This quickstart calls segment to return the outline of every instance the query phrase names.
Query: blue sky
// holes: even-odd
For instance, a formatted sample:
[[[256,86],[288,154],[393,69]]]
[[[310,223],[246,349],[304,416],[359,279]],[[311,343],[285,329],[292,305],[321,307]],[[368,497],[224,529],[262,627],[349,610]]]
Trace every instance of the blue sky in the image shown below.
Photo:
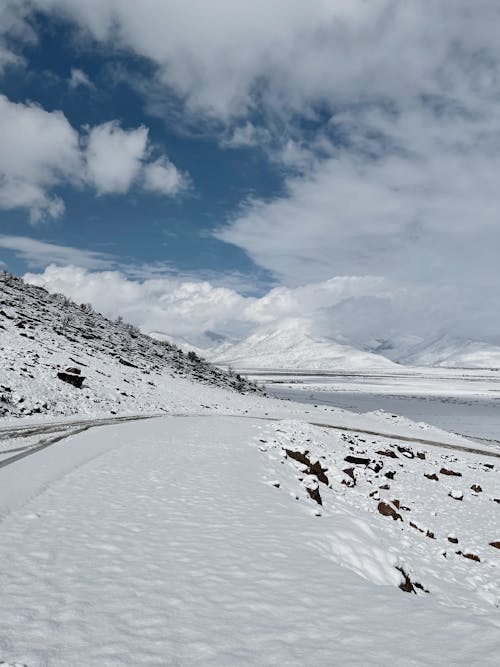
[[[131,188],[126,197],[119,195],[96,196],[88,191],[64,185],[56,190],[65,202],[65,212],[60,218],[34,226],[30,224],[25,210],[0,211],[0,224],[3,234],[24,235],[48,242],[114,254],[124,264],[170,266],[172,271],[193,272],[201,275],[242,273],[247,277],[249,291],[261,290],[274,281],[269,272],[257,267],[241,249],[214,238],[211,232],[237,211],[242,202],[251,195],[271,197],[282,189],[283,171],[279,165],[272,165],[258,147],[225,148],[208,128],[183,128],[164,118],[149,113],[143,96],[117,73],[122,70],[133,76],[150,75],[151,66],[132,54],[117,54],[75,43],[75,30],[65,22],[38,14],[32,18],[38,39],[35,43],[16,45],[28,62],[28,67],[6,69],[1,82],[1,91],[13,102],[33,101],[48,111],[61,110],[73,127],[95,126],[117,118],[124,128],[135,128],[143,124],[148,125],[150,142],[166,154],[179,169],[189,174],[189,189],[179,197],[162,197]],[[28,268],[26,260],[5,248],[4,260],[13,272],[22,273]],[[85,73],[92,85],[71,86],[71,71],[76,69]],[[173,94],[170,101],[182,113],[180,104]]]
[[[500,149],[500,45],[500,6],[492,0],[481,0],[479,11],[464,0],[439,0],[435,3],[349,0],[315,1],[148,0],[139,3],[104,0],[5,0],[0,6],[0,188],[0,260],[10,270],[114,314],[118,300],[98,288],[106,279],[120,295],[120,309],[137,324],[202,341],[206,327],[240,337],[263,327],[278,328],[299,318],[311,332],[369,348],[385,339],[418,340],[443,335],[499,342],[498,269],[500,190],[497,183]]]

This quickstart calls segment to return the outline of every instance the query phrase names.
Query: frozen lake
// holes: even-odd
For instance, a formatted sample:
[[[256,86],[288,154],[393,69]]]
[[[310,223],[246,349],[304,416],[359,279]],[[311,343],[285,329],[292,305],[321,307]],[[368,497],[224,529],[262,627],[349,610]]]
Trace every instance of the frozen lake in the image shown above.
[[[251,373],[252,378],[265,385],[269,393],[277,397],[306,403],[329,405],[360,413],[382,410],[395,415],[401,415],[416,421],[422,421],[446,430],[477,438],[500,441],[500,372],[462,371],[447,371],[430,369],[404,372],[400,375],[379,373],[350,375],[346,373],[337,373],[316,375],[296,372],[287,374]]]

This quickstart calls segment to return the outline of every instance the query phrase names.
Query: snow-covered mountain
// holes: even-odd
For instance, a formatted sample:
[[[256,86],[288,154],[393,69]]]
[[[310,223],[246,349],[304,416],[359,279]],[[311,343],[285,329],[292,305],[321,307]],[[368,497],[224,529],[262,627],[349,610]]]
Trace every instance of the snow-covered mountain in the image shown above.
[[[433,366],[453,368],[478,368],[489,369],[500,368],[500,346],[480,341],[454,338],[448,335],[443,335],[429,342],[428,340],[409,345],[401,344],[396,344],[390,349],[380,351],[396,361],[405,365],[422,366]]]
[[[62,295],[48,293],[44,288],[30,285],[8,274],[0,274],[0,415],[27,415],[37,413],[66,414],[80,414],[172,411],[175,406],[193,402],[200,406],[201,384],[222,390],[255,391],[254,385],[229,375],[207,363],[191,352],[187,354],[169,342],[155,340],[121,321],[113,322],[96,312],[88,305],[77,305]]]
[[[233,344],[224,344],[213,349],[205,351],[206,356],[214,363],[222,365],[230,365],[236,368],[327,370],[339,368],[350,369],[390,368],[396,366],[393,362],[380,355],[360,350],[350,346],[341,344],[336,341],[316,336],[309,332],[307,322],[299,319],[289,319],[278,330],[270,327],[260,329],[239,343]]]

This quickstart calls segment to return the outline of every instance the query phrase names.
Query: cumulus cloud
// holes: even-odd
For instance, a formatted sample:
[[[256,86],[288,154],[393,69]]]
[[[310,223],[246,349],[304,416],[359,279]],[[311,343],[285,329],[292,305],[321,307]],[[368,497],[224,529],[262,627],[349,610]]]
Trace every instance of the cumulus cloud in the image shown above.
[[[137,178],[142,168],[142,161],[146,156],[148,137],[148,130],[143,126],[136,129],[126,130],[122,129],[116,121],[111,121],[90,129],[87,140],[86,151],[87,178],[92,183],[99,194],[118,193],[125,193]]]
[[[411,321],[414,328],[428,318],[457,332],[492,332],[500,326],[495,288],[498,282],[497,249],[500,245],[499,204],[500,102],[497,90],[500,77],[500,4],[495,0],[484,0],[479,6],[466,0],[410,1],[321,0],[310,4],[299,0],[236,2],[229,0],[168,0],[137,3],[112,0],[29,0],[27,5],[63,17],[80,28],[83,37],[148,59],[153,66],[156,96],[161,89],[169,103],[175,99],[186,118],[201,118],[221,130],[218,140],[241,145],[256,143],[253,129],[257,124],[269,132],[271,157],[293,172],[286,180],[284,192],[273,199],[249,201],[229,223],[217,232],[219,238],[239,247],[291,289],[309,282],[323,282],[333,275],[376,276],[399,286],[407,297],[374,302],[390,321]],[[355,297],[349,308],[369,306]],[[157,180],[143,173],[143,183]],[[46,194],[46,187],[30,180]],[[346,301],[341,316],[348,317]],[[49,210],[43,200],[37,208]]]
[[[293,289],[282,287],[273,288],[260,297],[244,296],[232,288],[213,284],[206,280],[174,276],[153,277],[140,280],[129,279],[122,271],[90,271],[82,266],[58,266],[54,264],[46,267],[42,273],[25,275],[26,280],[55,292],[61,292],[78,302],[90,302],[100,311],[111,317],[121,315],[147,332],[155,331],[183,337],[195,344],[203,346],[209,343],[205,332],[209,330],[237,339],[245,336],[264,325],[278,328],[288,321],[300,318],[312,332],[324,335],[342,335],[334,326],[332,309],[350,299],[365,297],[390,298],[398,292],[389,284],[371,277],[338,277],[319,283],[306,285]]]
[[[2,129],[0,136],[0,207],[8,209],[20,207],[28,208],[32,222],[38,222],[43,216],[58,217],[64,211],[63,201],[56,195],[51,194],[52,189],[64,182],[79,183],[82,160],[79,147],[79,136],[61,112],[48,112],[34,104],[15,104],[0,94],[0,125]]]
[[[173,163],[164,157],[156,160],[144,166],[143,175],[144,175],[143,186],[146,190],[160,194],[174,196],[189,187],[189,179],[186,175],[179,171]]]
[[[124,194],[134,185],[167,196],[177,195],[185,186],[187,179],[164,155],[152,162],[150,155],[152,150],[146,127],[123,129],[116,120],[86,129],[86,133],[80,134],[60,111],[48,112],[34,103],[15,103],[0,94],[0,209],[24,208],[28,210],[31,222],[35,224],[45,217],[58,218],[64,211],[64,201],[54,190],[61,186],[93,187],[98,194]]]

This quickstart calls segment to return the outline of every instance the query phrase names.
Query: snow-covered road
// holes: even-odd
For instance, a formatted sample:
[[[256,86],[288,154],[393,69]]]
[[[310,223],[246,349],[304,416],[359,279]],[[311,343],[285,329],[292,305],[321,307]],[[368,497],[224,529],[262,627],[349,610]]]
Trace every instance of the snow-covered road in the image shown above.
[[[405,595],[394,585],[377,585],[336,564],[324,548],[328,517],[315,517],[313,504],[296,500],[272,486],[273,460],[256,446],[266,425],[260,420],[215,416],[160,419],[107,427],[79,434],[0,471],[0,504],[7,513],[0,525],[0,591],[0,659],[33,667],[83,665],[87,667],[127,665],[212,666],[303,665],[498,665],[500,627],[497,617],[439,605],[432,596]]]

